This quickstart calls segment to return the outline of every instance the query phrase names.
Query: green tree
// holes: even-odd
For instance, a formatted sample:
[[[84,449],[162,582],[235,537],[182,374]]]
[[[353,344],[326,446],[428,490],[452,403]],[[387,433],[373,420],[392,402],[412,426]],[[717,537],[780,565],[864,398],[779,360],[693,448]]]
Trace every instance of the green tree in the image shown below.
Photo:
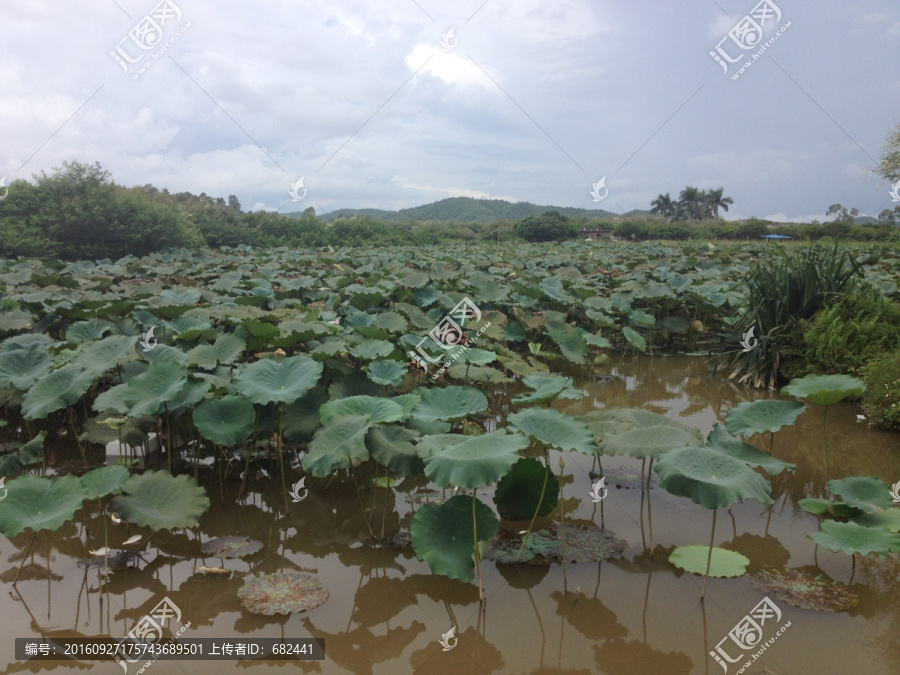
[[[892,183],[900,179],[900,123],[899,123],[888,137],[885,143],[880,164],[876,171],[881,176]]]
[[[678,202],[679,206],[683,212],[685,218],[692,220],[702,220],[707,211],[705,192],[693,186],[688,186],[680,192]]]
[[[516,223],[515,228],[516,234],[527,241],[532,242],[561,241],[576,238],[579,233],[579,227],[565,216],[561,215],[556,211],[548,211],[541,215],[528,217]]]
[[[705,192],[705,199],[707,207],[710,211],[712,216],[715,220],[719,220],[719,210],[720,208],[727,212],[729,205],[733,205],[734,202],[732,198],[723,196],[725,188],[721,187],[716,189],[711,189]]]
[[[651,209],[650,213],[656,215],[660,215],[664,218],[673,219],[677,216],[678,210],[677,203],[673,201],[669,193],[661,194],[651,202]]]

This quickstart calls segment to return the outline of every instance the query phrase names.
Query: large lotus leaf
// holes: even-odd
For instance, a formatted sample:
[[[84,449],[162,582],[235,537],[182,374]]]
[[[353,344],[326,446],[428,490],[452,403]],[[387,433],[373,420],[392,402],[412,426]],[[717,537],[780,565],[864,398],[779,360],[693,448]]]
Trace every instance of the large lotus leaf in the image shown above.
[[[316,386],[294,402],[284,407],[283,415],[283,432],[286,439],[295,442],[308,442],[316,431],[322,426],[319,409],[328,399],[327,392],[324,387]]]
[[[849,396],[860,396],[866,391],[866,385],[862,380],[848,375],[809,375],[793,380],[781,390],[782,395],[786,394],[798,398],[802,398],[816,405],[829,406],[840,401]]]
[[[373,339],[367,339],[350,349],[350,354],[358,358],[370,361],[390,355],[395,349],[394,345],[389,341]]]
[[[424,472],[424,464],[413,443],[419,436],[418,432],[396,425],[386,424],[372,427],[369,431],[366,438],[366,444],[370,451],[372,458],[380,464],[387,467],[395,474],[410,476],[419,475]]]
[[[557,398],[566,399],[580,399],[586,394],[582,391],[575,389],[571,378],[554,375],[532,374],[523,378],[522,383],[534,390],[531,394],[519,394],[512,399],[512,403],[523,403],[528,402],[540,404],[549,402]]]
[[[885,529],[866,527],[853,522],[842,522],[827,520],[822,522],[820,532],[811,533],[807,536],[819,545],[833,551],[851,554],[858,553],[865,555],[872,553],[883,556],[893,552],[900,551],[900,535],[892,533]]]
[[[134,349],[139,337],[132,337],[121,335],[114,335],[98,341],[88,344],[73,358],[72,363],[80,365],[95,378],[109,370],[115,368],[117,364],[124,361],[136,359],[138,355]]]
[[[423,392],[420,400],[413,410],[413,417],[431,421],[437,420],[449,422],[455,422],[488,409],[488,400],[482,392],[472,387],[464,386],[448,386],[450,387],[428,389]]]
[[[41,461],[43,450],[44,440],[47,435],[47,431],[40,431],[36,436],[13,452],[0,457],[0,477],[12,475],[20,472],[22,468]]]
[[[56,530],[73,517],[87,495],[84,487],[79,478],[72,475],[48,478],[30,475],[23,475],[6,484],[6,496],[0,504],[0,532],[11,538],[29,527],[35,532],[42,530]]]
[[[698,431],[677,422],[668,417],[637,408],[618,408],[607,412],[605,423],[605,433],[600,433],[599,447],[602,452],[609,455],[620,455],[627,454],[636,459],[657,458],[673,448],[702,444],[702,436]],[[591,429],[596,431],[592,423]]]
[[[174,476],[164,471],[148,471],[143,474],[132,476],[122,489],[125,494],[115,496],[112,501],[112,508],[124,520],[156,530],[193,527],[199,524],[199,519],[211,505],[204,488],[198,485],[192,477],[185,475]]]
[[[175,288],[169,288],[160,292],[159,296],[162,300],[171,305],[192,305],[200,301],[202,294],[200,290],[193,288],[187,288],[183,291],[180,291]]]
[[[29,350],[33,349],[39,351],[48,351],[53,347],[59,344],[44,333],[27,333],[9,337],[0,343],[0,351],[4,352],[25,349]]]
[[[569,305],[573,300],[565,290],[561,279],[557,277],[549,277],[540,282],[540,289],[550,298]]]
[[[71,324],[66,330],[65,335],[66,341],[81,343],[101,339],[111,328],[111,323],[94,319],[86,321],[81,321]]]
[[[278,614],[288,615],[294,612],[302,612],[310,610],[324,603],[328,597],[328,591],[324,590],[319,579],[307,573],[299,572],[284,572],[271,574],[252,579],[237,591],[237,595],[245,609],[251,613],[272,616]]]
[[[201,368],[208,370],[215,368],[217,364],[232,364],[236,361],[246,347],[246,342],[240,337],[230,332],[219,336],[213,345],[198,345],[187,353],[185,361],[188,365],[196,365]]]
[[[263,359],[250,364],[236,374],[235,379],[238,391],[254,403],[263,405],[270,402],[281,403],[292,403],[315,385],[322,373],[323,364],[308,356],[300,355],[286,358],[279,363],[269,359]]]
[[[864,512],[871,513],[878,513],[891,508],[893,500],[890,486],[875,477],[869,476],[853,476],[841,479],[828,481],[827,486],[830,492],[841,497],[847,504]]]
[[[377,384],[397,386],[401,383],[408,370],[407,366],[397,361],[391,360],[377,360],[371,362],[368,367],[367,372],[369,379]]]
[[[86,493],[86,499],[97,499],[107,495],[120,493],[124,485],[131,478],[128,469],[120,465],[97,467],[80,477]]]
[[[149,366],[146,371],[130,379],[126,385],[125,400],[129,405],[128,414],[133,417],[139,417],[143,415],[154,415],[166,403],[173,400],[187,383],[187,372],[185,368],[172,361],[156,361]]]
[[[551,408],[542,408],[532,407],[520,412],[509,415],[507,419],[510,425],[526,435],[534,438],[546,446],[553,447],[563,450],[575,450],[588,455],[598,454],[599,450],[596,444],[593,432],[582,422],[565,413],[561,413]]]
[[[474,488],[490,485],[506,474],[519,458],[518,451],[529,446],[529,440],[520,434],[507,434],[505,430],[499,430],[489,434],[468,438],[464,442],[450,446],[425,460],[425,472],[429,479],[443,487],[454,486],[459,487]]]
[[[88,389],[94,381],[94,376],[76,364],[67,364],[41,378],[23,397],[22,414],[27,419],[42,419],[52,412],[74,404]]]
[[[892,508],[880,513],[864,513],[853,518],[853,522],[868,527],[880,527],[894,533],[900,532],[900,509]]]
[[[776,432],[785,426],[793,425],[800,414],[805,411],[807,405],[794,401],[788,401],[768,399],[751,402],[744,401],[727,413],[725,425],[727,432],[735,436],[746,437],[766,432]]]
[[[860,601],[858,594],[845,584],[829,581],[820,572],[814,576],[809,572],[796,569],[789,569],[784,571],[764,570],[751,576],[752,583],[767,593],[772,592],[781,600],[797,607],[819,611],[843,611],[857,606]]]
[[[771,475],[776,475],[785,470],[792,472],[796,471],[796,464],[785,462],[733,437],[726,431],[716,424],[707,439],[707,446],[731,456],[744,462],[752,467],[760,467]]]
[[[447,434],[442,433],[423,436],[418,442],[416,446],[417,452],[422,459],[426,460],[433,455],[441,452],[450,447],[467,441],[471,437],[460,434]]]
[[[252,434],[255,415],[253,404],[246,397],[239,395],[223,396],[223,398],[203,401],[193,411],[193,421],[202,437],[223,446],[232,446],[243,442]]]
[[[490,541],[497,532],[499,522],[491,509],[482,502],[467,495],[457,495],[440,504],[426,504],[417,510],[410,525],[410,532],[413,548],[418,558],[427,562],[432,572],[465,582],[470,582],[474,578],[475,558],[475,539],[476,529],[478,542]]]
[[[711,559],[709,561],[709,576],[721,578],[743,576],[751,560],[739,553],[713,546]],[[707,563],[710,552],[710,547],[702,545],[691,545],[676,547],[669,556],[669,561],[677,567],[694,574],[705,575],[707,571]]]
[[[673,495],[688,497],[708,510],[729,506],[734,502],[750,498],[766,505],[773,503],[770,497],[771,485],[744,462],[709,446],[689,447],[673,449],[660,457],[654,467],[659,476],[659,485]]]
[[[548,331],[548,334],[559,347],[562,354],[568,361],[577,364],[585,364],[588,353],[588,345],[583,336],[578,331],[573,328],[567,326],[564,328],[559,328]]]
[[[170,418],[174,420],[180,417],[185,413],[193,410],[198,403],[202,401],[212,387],[212,383],[202,378],[197,380],[193,379],[189,379],[184,387],[178,391],[176,395],[166,403],[166,409]]]
[[[497,360],[497,355],[493,352],[472,347],[469,347],[464,351],[460,360],[468,364],[479,366],[483,366]]]
[[[262,542],[243,536],[230,536],[212,539],[201,544],[201,553],[220,558],[226,558],[230,559],[241,558],[259,551],[263,546]]]
[[[564,528],[565,542],[561,539],[559,524],[555,522],[550,526],[550,531],[542,530],[528,536],[526,545],[535,555],[562,560],[564,550],[566,560],[570,562],[598,562],[621,554],[627,547],[627,541],[616,538],[614,533],[608,530],[602,530],[596,526],[584,526],[568,524]]]
[[[407,330],[409,323],[399,312],[382,312],[377,315],[373,321],[372,325],[376,327],[381,328],[391,333],[401,333]]]
[[[142,358],[150,363],[162,360],[172,361],[182,365],[187,361],[187,354],[176,347],[162,344],[158,344],[154,349],[148,352],[141,351]]]
[[[538,460],[533,458],[520,458],[508,473],[499,480],[493,499],[502,518],[517,520],[531,518],[537,510],[538,516],[546,516],[555,508],[558,502],[560,489],[556,476]]]
[[[801,500],[797,503],[803,510],[816,515],[823,515],[826,513],[836,517],[852,517],[860,514],[859,510],[850,506],[843,502],[836,502],[825,499],[817,498],[806,498]]]
[[[317,477],[325,477],[337,469],[346,469],[368,460],[369,453],[365,443],[366,434],[373,423],[370,415],[344,415],[332,419],[322,428],[316,432],[301,463],[304,471]]]
[[[359,395],[330,401],[321,406],[320,415],[322,423],[327,424],[333,419],[349,415],[369,415],[372,423],[396,422],[404,420],[406,416],[399,404],[389,399],[363,395]]]
[[[645,338],[638,333],[638,332],[627,326],[623,326],[622,331],[625,338],[629,343],[641,352],[645,352],[647,347]]]
[[[50,352],[40,348],[33,349],[19,349],[0,352],[0,387],[6,387],[13,386],[22,391],[26,391],[49,372],[53,363],[53,359]]]

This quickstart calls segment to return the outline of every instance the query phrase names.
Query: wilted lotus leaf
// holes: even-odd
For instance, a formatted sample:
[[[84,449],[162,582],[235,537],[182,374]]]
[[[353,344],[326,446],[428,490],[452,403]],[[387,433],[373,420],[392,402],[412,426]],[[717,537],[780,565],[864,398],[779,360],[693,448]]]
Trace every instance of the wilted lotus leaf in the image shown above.
[[[568,562],[594,562],[604,560],[621,554],[627,546],[627,542],[616,538],[613,532],[595,527],[588,527],[576,525],[565,525],[565,557]],[[526,546],[536,554],[548,558],[554,557],[562,559],[563,544],[560,538],[560,528],[554,521],[549,531],[543,530],[529,535]]]
[[[288,572],[273,574],[253,579],[240,588],[237,592],[238,597],[246,610],[252,613],[270,616],[278,614],[288,614],[310,610],[324,603],[328,597],[328,591],[323,590],[320,580],[311,574],[297,572]]]
[[[500,529],[491,541],[484,554],[484,558],[501,563],[512,564],[517,562],[524,563],[533,560],[535,556],[535,552],[528,547],[523,548],[521,557],[519,557],[519,552],[522,547],[522,537],[506,529]]]
[[[262,542],[242,536],[228,536],[226,537],[216,538],[203,543],[201,549],[203,553],[212,556],[222,558],[240,558],[258,552],[263,546]]]
[[[764,570],[751,576],[752,583],[766,592],[773,592],[779,599],[797,607],[819,611],[843,611],[857,606],[860,600],[856,592],[844,584],[830,581],[822,574],[814,575],[807,571],[789,569],[782,572],[771,570]]]

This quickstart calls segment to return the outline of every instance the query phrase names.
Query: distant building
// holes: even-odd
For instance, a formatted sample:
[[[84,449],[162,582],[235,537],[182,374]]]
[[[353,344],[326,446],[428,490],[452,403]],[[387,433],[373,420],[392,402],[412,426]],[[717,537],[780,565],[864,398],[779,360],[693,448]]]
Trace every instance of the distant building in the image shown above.
[[[598,237],[602,237],[612,239],[613,235],[613,230],[586,229],[581,231],[581,235],[585,240],[596,241]]]

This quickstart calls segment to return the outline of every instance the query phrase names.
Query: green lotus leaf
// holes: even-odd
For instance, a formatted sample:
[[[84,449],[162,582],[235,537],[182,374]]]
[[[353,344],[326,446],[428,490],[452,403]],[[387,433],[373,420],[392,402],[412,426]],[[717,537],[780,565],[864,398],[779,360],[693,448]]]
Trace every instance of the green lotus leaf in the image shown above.
[[[883,528],[894,533],[900,532],[900,509],[896,508],[892,508],[883,512],[875,513],[864,513],[853,518],[853,522],[863,526],[875,528]]]
[[[319,606],[327,600],[329,593],[322,588],[320,580],[311,574],[300,572],[286,572],[270,574],[251,579],[236,592],[242,605],[248,612],[269,616],[280,614],[288,615],[295,612],[304,612]]]
[[[557,277],[548,277],[543,280],[538,287],[549,297],[565,304],[571,304],[572,298],[565,290],[561,279]]]
[[[770,399],[765,399],[752,402],[744,401],[727,413],[725,426],[729,434],[741,437],[746,437],[767,432],[773,433],[779,431],[782,427],[795,424],[799,415],[806,410],[806,405],[795,401],[789,401]]]
[[[59,477],[47,478],[31,475],[24,475],[10,481],[5,485],[6,493],[5,499],[0,503],[0,532],[8,537],[12,537],[29,528],[35,532],[42,530],[56,530],[73,517],[87,495],[84,486],[78,477],[71,475]]]
[[[468,582],[474,578],[475,558],[475,533],[479,543],[490,541],[497,532],[499,522],[491,509],[482,502],[468,495],[457,495],[439,504],[425,504],[416,511],[410,526],[411,541],[417,557],[427,563],[433,573]]]
[[[823,515],[826,513],[836,517],[850,517],[861,514],[859,510],[850,506],[843,502],[834,502],[826,499],[816,498],[806,498],[799,501],[798,505],[804,510],[815,515]]]
[[[146,371],[130,379],[126,385],[124,400],[128,407],[127,414],[132,417],[139,417],[143,415],[155,415],[164,404],[173,400],[187,383],[187,372],[185,368],[172,361],[157,361],[149,365]]]
[[[76,364],[67,364],[41,378],[23,397],[22,414],[26,419],[42,419],[54,411],[75,404],[94,382],[94,376]]]
[[[802,378],[792,380],[788,385],[783,388],[780,393],[804,399],[816,405],[829,406],[840,401],[849,396],[860,396],[866,391],[866,385],[862,380],[848,375],[808,375]]]
[[[488,408],[488,400],[482,392],[472,387],[464,386],[448,386],[450,387],[426,389],[422,394],[420,401],[413,410],[412,416],[428,421],[438,421],[455,422],[484,411]]]
[[[246,343],[241,337],[232,333],[220,334],[213,345],[199,345],[187,352],[185,359],[186,365],[194,365],[207,370],[213,370],[217,364],[233,364],[246,348]]]
[[[594,455],[599,452],[593,432],[581,421],[576,419],[565,413],[561,413],[551,408],[544,408],[532,407],[510,415],[506,418],[510,426],[539,441],[545,446],[557,448],[563,450],[575,450],[584,454]]]
[[[575,389],[571,378],[554,375],[532,374],[524,377],[522,381],[525,385],[534,390],[532,394],[519,394],[512,399],[512,403],[547,403],[557,398],[568,399],[580,399],[585,395],[584,391]]]
[[[449,447],[465,442],[470,437],[460,434],[439,433],[421,437],[416,446],[417,452],[422,459],[426,460],[433,455],[441,452]]]
[[[197,404],[201,402],[207,394],[212,386],[212,383],[202,378],[194,380],[192,376],[187,382],[185,386],[177,392],[173,398],[166,402],[165,408],[168,412],[169,419],[175,420],[180,417],[185,413],[193,410]]]
[[[308,356],[300,355],[286,358],[279,363],[269,359],[263,359],[250,364],[236,374],[235,381],[238,391],[256,404],[264,405],[270,402],[281,403],[292,403],[315,385],[322,374],[323,364]]]
[[[81,343],[101,339],[105,334],[111,330],[111,326],[109,322],[93,319],[86,321],[80,321],[72,324],[66,329],[65,336],[67,342],[77,342]]]
[[[127,467],[117,465],[96,468],[81,476],[81,481],[85,489],[87,499],[97,499],[112,494],[119,494],[130,477]]]
[[[368,367],[367,372],[369,379],[377,384],[397,386],[401,383],[408,370],[407,366],[397,361],[391,360],[377,360],[371,362]]]
[[[518,451],[529,446],[529,440],[520,434],[507,434],[506,430],[499,430],[492,433],[474,437],[468,437],[464,442],[447,446],[442,450],[429,456],[425,461],[425,472],[429,479],[443,487],[452,486],[474,488],[490,485],[506,474],[519,458]]]
[[[114,335],[88,344],[73,358],[71,363],[79,365],[94,378],[98,377],[107,371],[115,368],[117,364],[137,358],[138,355],[134,348],[139,338],[120,335]]]
[[[550,531],[542,530],[528,536],[525,548],[546,559],[555,558],[562,560],[564,554],[567,561],[574,562],[598,562],[622,554],[627,547],[627,542],[615,537],[614,533],[608,530],[601,530],[598,526],[565,525],[565,543],[560,536],[560,527],[555,521],[550,527]]]
[[[396,422],[404,420],[406,416],[401,405],[390,399],[363,395],[359,395],[330,401],[322,405],[319,412],[323,424],[327,424],[333,419],[348,415],[368,415],[373,423]]]
[[[399,426],[391,424],[372,426],[365,440],[373,459],[383,466],[387,467],[395,474],[407,476],[419,475],[424,473],[424,464],[422,459],[418,454],[413,442],[419,438],[418,432]]]
[[[112,502],[112,510],[119,514],[121,519],[156,530],[194,527],[199,524],[199,519],[209,508],[210,502],[205,489],[197,484],[193,478],[183,474],[174,476],[164,471],[148,471],[143,474],[132,476],[122,487],[123,494],[113,497]]]
[[[205,400],[194,409],[192,415],[194,423],[202,437],[217,444],[225,446],[233,446],[244,442],[252,434],[255,417],[255,411],[252,403],[246,397],[239,395],[231,395],[219,399]]]
[[[716,547],[712,547],[712,556],[709,562],[709,576],[722,578],[729,577],[738,577],[744,574],[750,562],[748,558],[739,553]],[[704,545],[691,545],[676,547],[669,556],[669,561],[677,567],[694,574],[705,575],[707,571],[707,563],[710,551],[709,547]]]
[[[159,297],[164,301],[170,305],[194,305],[200,301],[202,294],[200,290],[192,288],[188,288],[183,291],[179,291],[173,287],[160,292]]]
[[[343,415],[329,420],[327,424],[316,432],[301,463],[305,472],[317,477],[325,477],[337,469],[346,469],[368,460],[369,454],[365,441],[366,434],[373,424],[372,415]]]
[[[0,352],[0,387],[7,387],[12,386],[22,391],[26,391],[38,381],[49,373],[53,364],[53,358],[51,353],[41,348],[35,349],[19,349]]]
[[[622,331],[625,338],[628,342],[630,344],[641,352],[645,352],[647,347],[646,340],[638,332],[627,326],[623,326]]]
[[[154,349],[148,352],[141,351],[142,358],[150,363],[163,360],[170,361],[183,365],[187,362],[187,354],[176,347],[162,344],[158,344]]]
[[[558,345],[563,356],[569,361],[576,364],[585,364],[588,354],[588,345],[581,333],[569,326],[550,330],[548,332],[549,337]]]
[[[776,475],[786,470],[793,473],[796,469],[796,464],[785,462],[733,437],[718,424],[716,424],[707,439],[707,446],[740,460],[753,467],[759,467],[771,475]]]
[[[502,518],[517,520],[531,518],[537,510],[538,516],[546,516],[555,508],[558,502],[560,489],[556,476],[538,460],[533,458],[520,458],[508,473],[499,480],[494,497],[494,502]]]
[[[806,535],[819,545],[832,551],[850,554],[859,553],[863,555],[874,553],[880,556],[885,556],[892,552],[900,552],[900,535],[892,533],[887,530],[876,527],[868,527],[852,522],[845,523],[831,520],[826,520],[821,523],[821,531]]]
[[[40,431],[35,437],[14,451],[1,457],[0,458],[0,477],[13,475],[20,472],[25,467],[40,462],[43,454],[43,449],[44,441],[47,435],[47,431]]]
[[[283,431],[285,438],[293,442],[308,442],[322,425],[319,409],[328,399],[327,391],[321,386],[316,386],[294,402],[285,406],[283,413]]]
[[[890,486],[875,477],[869,476],[853,476],[841,479],[828,481],[827,486],[830,492],[843,498],[844,502],[855,508],[867,513],[876,513],[891,508],[893,500]]]
[[[389,341],[373,339],[367,339],[350,349],[349,353],[355,357],[369,361],[375,360],[390,355],[395,349],[394,345]]]
[[[598,444],[602,453],[610,455],[620,455],[627,454],[636,459],[656,458],[674,448],[694,445],[699,446],[703,443],[701,434],[696,430],[679,423],[668,417],[637,408],[616,408],[602,411],[597,411],[585,416],[585,421],[595,434],[600,436]]]
[[[372,323],[373,326],[384,329],[390,333],[398,334],[406,331],[409,325],[408,321],[398,312],[391,311],[387,312],[383,312],[377,315]]]
[[[656,320],[654,316],[639,309],[631,311],[628,316],[629,320],[638,326],[646,328],[652,328],[656,325]]]
[[[484,366],[497,360],[497,355],[493,352],[472,347],[469,347],[464,351],[460,360],[466,363],[478,366]]]
[[[729,506],[734,502],[750,498],[766,505],[773,503],[770,497],[771,485],[744,462],[709,446],[695,447],[688,446],[671,450],[660,457],[654,467],[659,476],[659,485],[673,495],[688,497],[708,510]]]

